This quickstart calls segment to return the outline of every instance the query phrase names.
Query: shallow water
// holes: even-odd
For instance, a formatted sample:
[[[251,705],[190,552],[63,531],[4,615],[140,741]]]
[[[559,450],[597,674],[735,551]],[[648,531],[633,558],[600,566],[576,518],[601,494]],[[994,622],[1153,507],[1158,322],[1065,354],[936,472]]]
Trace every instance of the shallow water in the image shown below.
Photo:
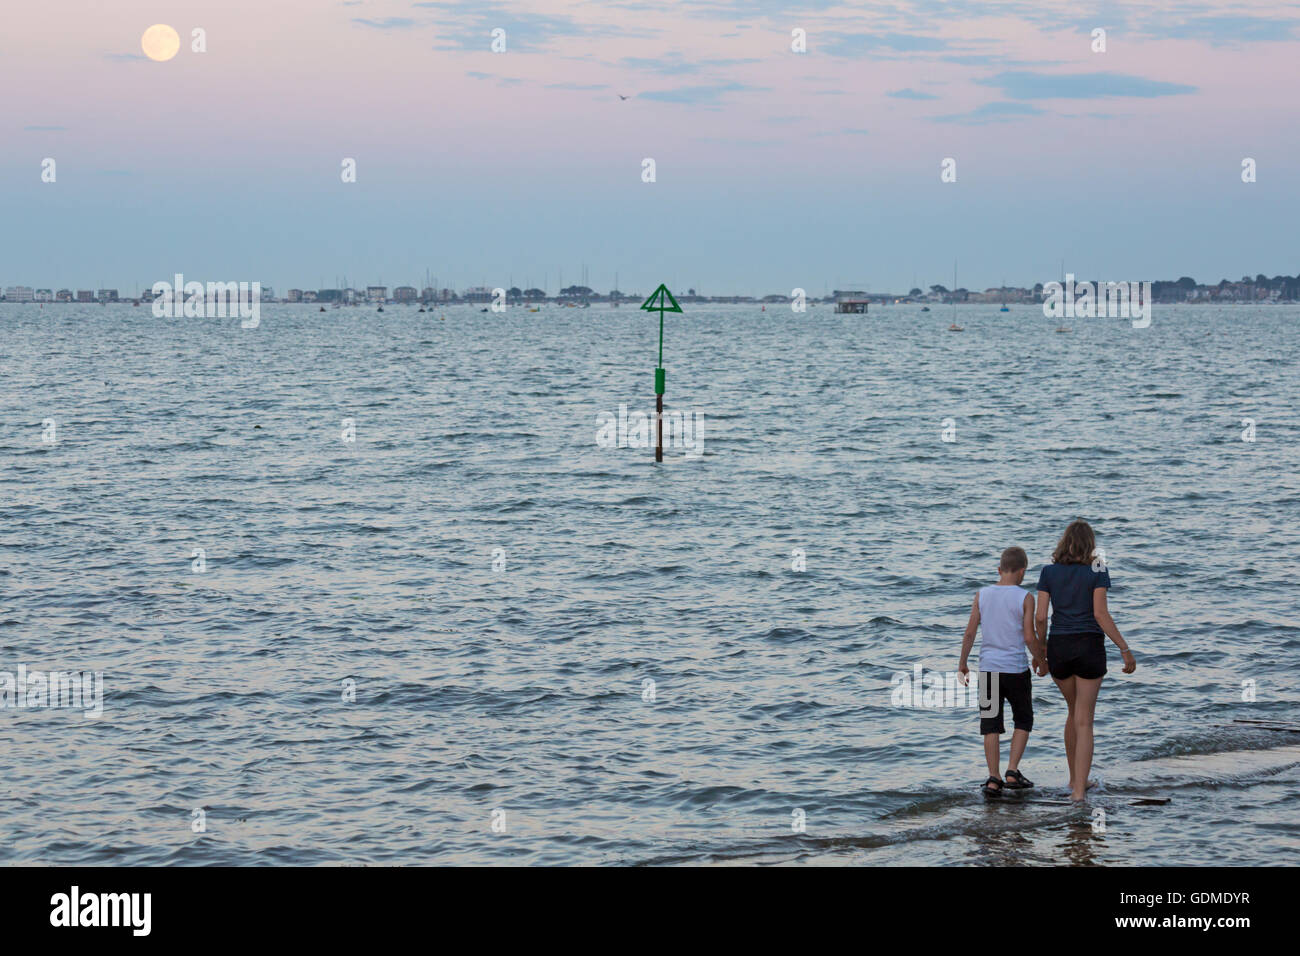
[[[597,445],[598,414],[652,409],[657,321],[631,308],[485,314],[462,306],[435,313],[267,306],[255,331],[229,319],[154,319],[146,306],[0,306],[0,669],[103,671],[104,717],[88,720],[77,710],[6,709],[1,861],[70,864],[640,863],[657,862],[1295,864],[1300,840],[1300,736],[1230,723],[1235,717],[1300,722],[1300,611],[1293,571],[1300,559],[1300,308],[1158,307],[1148,330],[1121,320],[1073,320],[1067,336],[1032,308],[965,307],[952,334],[949,311],[887,306],[864,317],[752,307],[692,307],[667,323],[667,407],[704,413],[703,456]],[[1114,648],[1099,707],[1094,807],[985,805],[975,789],[985,772],[974,709],[893,707],[893,676],[954,667],[973,590],[992,580],[999,550],[1018,543],[1031,554],[1030,584],[1068,519],[1092,520],[1113,577],[1112,611],[1138,656],[1139,672],[1121,676]],[[1023,768],[1048,796],[1061,797],[1063,702],[1047,679],[1035,681],[1037,723]],[[1150,793],[1174,798],[1162,808],[1129,805]],[[1256,421],[1256,442],[1242,441],[1243,418]]]

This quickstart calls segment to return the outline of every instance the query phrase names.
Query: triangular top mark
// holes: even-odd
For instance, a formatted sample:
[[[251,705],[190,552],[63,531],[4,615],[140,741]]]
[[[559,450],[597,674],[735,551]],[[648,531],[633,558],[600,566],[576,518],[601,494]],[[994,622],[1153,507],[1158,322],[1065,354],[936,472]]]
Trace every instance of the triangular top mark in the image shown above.
[[[667,312],[681,313],[682,309],[667,287],[662,282],[646,301],[640,306],[641,310]]]

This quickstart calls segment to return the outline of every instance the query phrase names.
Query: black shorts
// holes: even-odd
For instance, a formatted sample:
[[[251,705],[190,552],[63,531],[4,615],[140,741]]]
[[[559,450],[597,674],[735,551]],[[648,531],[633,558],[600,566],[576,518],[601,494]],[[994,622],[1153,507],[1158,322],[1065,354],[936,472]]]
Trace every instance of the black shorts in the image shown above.
[[[1074,676],[1086,679],[1099,679],[1107,672],[1104,634],[1051,634],[1047,643],[1047,660],[1051,676],[1059,681]]]
[[[1003,701],[1011,703],[1014,729],[1030,732],[1033,726],[1033,713],[1031,672],[1027,669],[1021,673],[997,673],[979,672],[980,730],[981,735],[994,733],[1001,734],[1005,732]],[[982,716],[992,712],[992,705],[996,697],[996,716]]]

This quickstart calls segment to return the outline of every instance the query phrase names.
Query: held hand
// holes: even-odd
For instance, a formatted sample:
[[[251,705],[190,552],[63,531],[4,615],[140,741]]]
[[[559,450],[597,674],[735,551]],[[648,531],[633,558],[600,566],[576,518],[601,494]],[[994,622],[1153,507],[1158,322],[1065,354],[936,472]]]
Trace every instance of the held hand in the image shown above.
[[[1041,657],[1035,657],[1032,662],[1033,669],[1036,675],[1042,677],[1047,675],[1048,671],[1048,666],[1045,658]]]
[[[966,660],[959,661],[958,670],[958,679],[962,686],[967,686],[969,670]]]
[[[1122,651],[1123,665],[1122,672],[1128,674],[1133,673],[1136,669],[1136,661],[1131,650],[1126,648]]]

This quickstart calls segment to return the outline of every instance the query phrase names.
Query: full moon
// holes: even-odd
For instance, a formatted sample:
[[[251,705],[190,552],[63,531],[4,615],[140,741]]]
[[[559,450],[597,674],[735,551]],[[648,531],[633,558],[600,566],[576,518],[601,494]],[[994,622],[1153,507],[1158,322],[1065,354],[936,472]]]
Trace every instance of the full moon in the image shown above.
[[[180,41],[178,34],[171,26],[164,24],[155,24],[147,29],[142,36],[141,43],[143,51],[150,59],[160,62],[169,60],[175,56],[179,49]]]

